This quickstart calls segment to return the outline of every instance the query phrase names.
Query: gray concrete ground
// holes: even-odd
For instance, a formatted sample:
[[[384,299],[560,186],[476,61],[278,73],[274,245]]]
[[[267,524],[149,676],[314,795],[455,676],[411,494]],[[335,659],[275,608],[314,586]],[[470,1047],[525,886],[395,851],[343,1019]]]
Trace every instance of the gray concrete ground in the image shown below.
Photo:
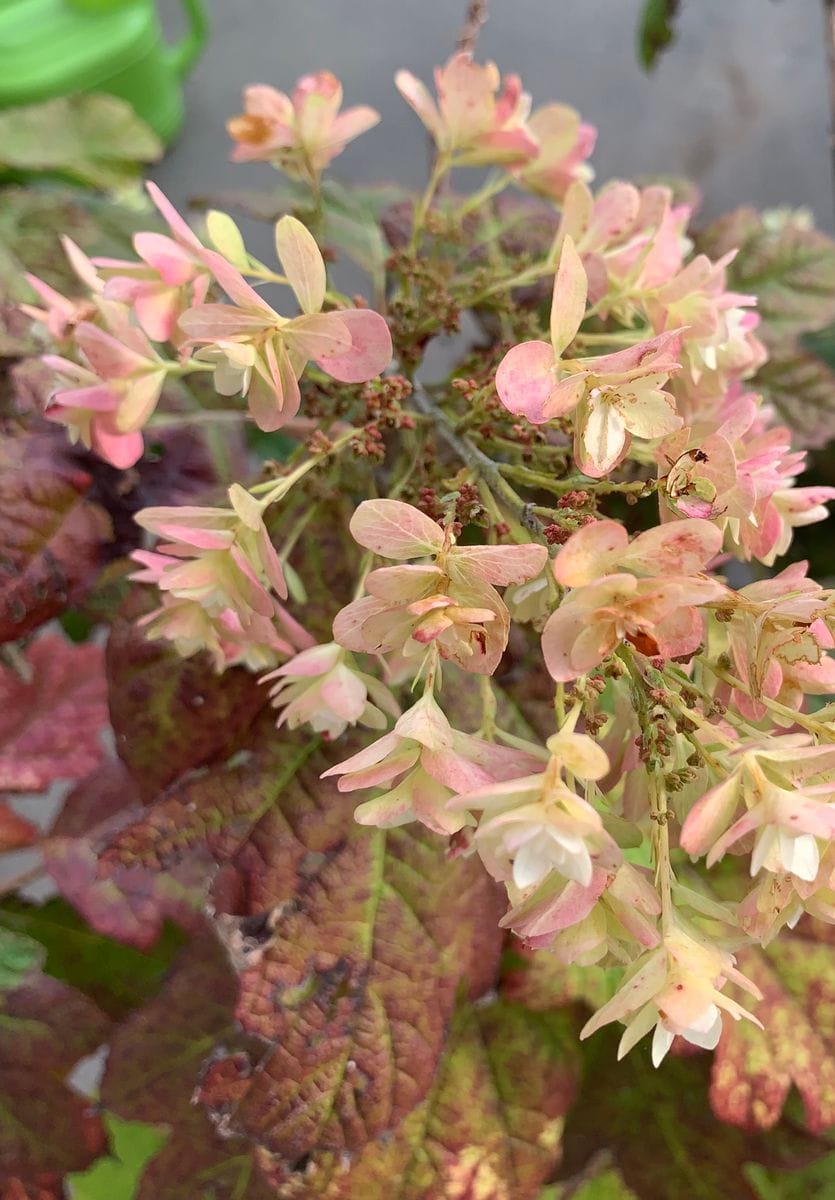
[[[649,77],[638,66],[634,43],[641,0],[490,0],[490,18],[481,35],[478,54],[495,58],[503,70],[518,70],[537,104],[556,99],[573,104],[601,130],[595,160],[599,179],[662,172],[692,176],[704,190],[706,213],[713,214],[743,202],[810,207],[821,225],[833,227],[833,209],[829,151],[828,85],[822,0],[682,0],[678,39]],[[425,168],[426,150],[422,128],[393,87],[394,70],[403,65],[424,78],[450,53],[466,4],[461,0],[206,0],[213,24],[211,44],[187,86],[188,117],[184,135],[154,174],[179,203],[190,195],[224,188],[270,186],[269,167],[229,165],[224,120],[240,110],[240,89],[248,82],[267,82],[288,90],[303,72],[328,67],[343,79],[347,103],[368,102],[383,113],[383,123],[353,144],[337,162],[336,174],[355,181],[392,177],[418,184]],[[163,0],[170,13],[175,0]]]

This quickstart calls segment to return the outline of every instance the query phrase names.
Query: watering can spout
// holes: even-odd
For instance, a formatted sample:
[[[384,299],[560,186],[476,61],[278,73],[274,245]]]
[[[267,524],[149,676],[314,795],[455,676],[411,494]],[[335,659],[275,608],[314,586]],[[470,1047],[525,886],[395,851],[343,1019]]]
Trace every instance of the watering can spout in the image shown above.
[[[187,22],[187,30],[176,44],[169,48],[168,55],[171,65],[180,78],[185,77],[200,55],[208,37],[208,19],[202,0],[182,0]]]

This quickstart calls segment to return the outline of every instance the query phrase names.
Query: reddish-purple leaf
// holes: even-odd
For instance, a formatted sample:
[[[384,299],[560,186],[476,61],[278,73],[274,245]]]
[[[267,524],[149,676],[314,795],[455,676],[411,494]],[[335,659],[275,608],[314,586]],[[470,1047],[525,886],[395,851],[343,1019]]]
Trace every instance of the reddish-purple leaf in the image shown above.
[[[143,799],[150,800],[185,771],[230,754],[268,699],[267,690],[259,686],[254,676],[240,667],[217,675],[204,654],[184,660],[165,644],[149,641],[135,623],[144,601],[134,596],[125,612],[114,622],[107,648],[106,661],[110,693],[110,710],[119,755],[136,779]]]
[[[56,780],[81,778],[94,768],[103,758],[101,735],[108,718],[102,650],[94,644],[75,646],[59,636],[46,635],[33,642],[26,652],[26,662],[32,673],[28,682],[9,667],[0,667],[0,790],[21,792],[42,790]]]
[[[106,1040],[110,1023],[91,1001],[74,989],[46,976],[39,976],[31,982],[3,996],[0,1006],[0,1129],[0,1187],[16,1178],[23,1184],[36,1184],[49,1174],[59,1175],[86,1167],[102,1147],[98,1120],[91,1114],[89,1102],[67,1090],[65,1079],[72,1067]]]
[[[42,847],[45,866],[63,896],[73,904],[95,930],[145,950],[155,943],[166,917],[189,929],[195,926],[206,892],[206,870],[196,861],[167,872],[150,870],[141,865],[102,861],[101,852],[126,824],[143,816],[136,783],[119,760],[104,763],[71,793]]]
[[[78,600],[93,577],[100,558],[100,545],[110,537],[110,523],[101,509],[84,500],[92,479],[72,461],[56,438],[48,435],[5,439],[0,446],[0,641],[16,640],[61,613],[68,604]]]
[[[121,1024],[112,1039],[102,1086],[102,1103],[124,1119],[163,1123],[172,1129],[165,1147],[147,1164],[135,1200],[196,1200],[202,1186],[219,1199],[270,1200],[274,1195],[255,1170],[249,1148],[240,1141],[220,1138],[202,1107],[193,1104],[194,1091],[205,1062],[215,1046],[235,1041],[233,1009],[237,992],[236,978],[215,935],[205,931],[186,949],[158,997]]]

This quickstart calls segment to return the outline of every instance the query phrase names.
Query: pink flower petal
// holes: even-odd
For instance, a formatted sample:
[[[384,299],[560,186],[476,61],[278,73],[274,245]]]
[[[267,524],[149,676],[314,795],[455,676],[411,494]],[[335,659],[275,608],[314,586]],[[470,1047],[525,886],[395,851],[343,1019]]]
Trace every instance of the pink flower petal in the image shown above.
[[[505,356],[497,369],[496,386],[499,398],[506,409],[514,414],[524,416],[535,425],[546,421],[545,409],[556,385],[555,360],[552,345],[543,341],[529,341],[512,348]]]
[[[585,313],[588,284],[585,269],[571,238],[567,236],[563,243],[559,264],[554,282],[550,320],[550,334],[554,355],[558,359],[577,333]]]
[[[284,272],[303,312],[307,314],[319,313],[324,302],[326,287],[326,272],[324,260],[314,237],[300,221],[287,214],[279,220],[275,229],[276,250]]]
[[[382,499],[362,501],[354,514],[349,525],[351,534],[360,545],[390,559],[403,560],[436,554],[444,546],[444,534],[437,524],[419,510],[410,505],[397,500]]]
[[[384,371],[391,361],[393,351],[390,331],[386,322],[381,315],[371,309],[347,309],[338,311],[338,319],[348,330],[351,341],[349,350],[315,357],[319,366],[337,380],[348,383],[359,383],[372,379]]]

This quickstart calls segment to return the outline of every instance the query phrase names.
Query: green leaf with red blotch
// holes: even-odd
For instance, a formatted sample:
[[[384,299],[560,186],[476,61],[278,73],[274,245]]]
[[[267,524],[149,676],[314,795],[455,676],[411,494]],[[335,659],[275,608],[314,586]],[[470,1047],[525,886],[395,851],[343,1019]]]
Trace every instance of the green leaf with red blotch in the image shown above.
[[[235,747],[269,697],[250,672],[236,667],[218,676],[205,654],[184,659],[164,643],[149,641],[135,621],[152,601],[135,591],[122,613],[113,624],[105,654],[110,696],[110,711],[119,755],[135,778],[143,799],[149,800],[185,772],[228,755]]]
[[[761,988],[764,997],[753,1010],[765,1028],[761,1030],[747,1022],[727,1022],[714,1060],[710,1102],[719,1117],[747,1129],[769,1129],[779,1120],[791,1086],[796,1087],[803,1101],[808,1129],[817,1133],[835,1124],[835,946],[815,935],[826,930],[808,920],[794,933],[785,932],[764,951],[749,949],[739,953],[739,968]]]
[[[101,648],[94,644],[74,645],[61,637],[52,634],[40,637],[29,646],[18,667],[0,666],[0,790],[20,792],[40,791],[59,779],[79,779],[96,767],[103,757],[102,733],[108,722],[107,696]]]
[[[41,974],[23,986],[0,996],[0,1147],[0,1187],[16,1178],[27,1184],[39,1183],[44,1175],[83,1169],[99,1152],[102,1142],[100,1123],[85,1099],[70,1091],[64,1082],[72,1067],[108,1039],[109,1021],[87,997],[65,984]]]
[[[661,1069],[652,1068],[647,1046],[638,1046],[619,1064],[615,1057],[620,1030],[610,1029],[594,1035],[587,1046],[585,1082],[576,1105],[569,1111],[564,1138],[564,1162],[560,1173],[567,1181],[607,1153],[626,1184],[642,1200],[759,1200],[747,1176],[747,1164],[760,1163],[772,1168],[805,1165],[820,1157],[825,1148],[814,1139],[787,1126],[753,1136],[720,1121],[711,1113],[708,1101],[709,1056],[667,1057]]]
[[[0,443],[0,642],[18,639],[61,613],[66,606],[80,598],[91,581],[100,560],[100,545],[110,537],[110,523],[101,509],[84,499],[92,481],[88,473],[76,466],[56,438],[46,435],[3,439]]]

